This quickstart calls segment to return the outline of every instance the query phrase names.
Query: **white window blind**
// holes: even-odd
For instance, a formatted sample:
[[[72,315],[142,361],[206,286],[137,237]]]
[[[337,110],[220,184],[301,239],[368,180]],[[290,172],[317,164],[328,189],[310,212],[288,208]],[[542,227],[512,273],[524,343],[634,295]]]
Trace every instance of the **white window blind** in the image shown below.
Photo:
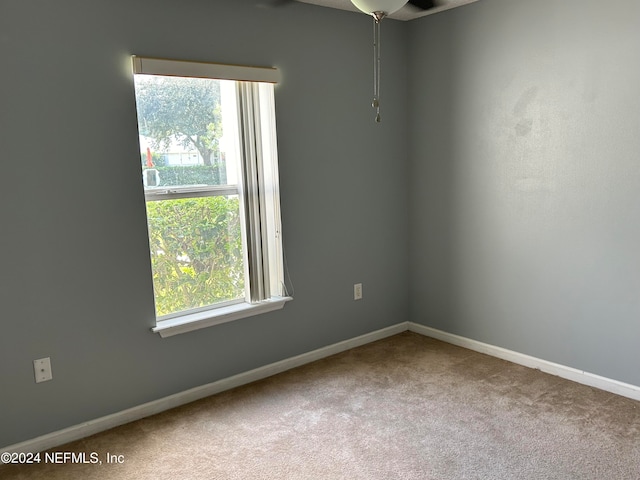
[[[276,68],[268,67],[257,67],[187,61],[152,58],[137,56],[132,57],[134,74],[140,74],[174,76],[220,79],[253,82],[276,83],[280,82],[280,73]]]

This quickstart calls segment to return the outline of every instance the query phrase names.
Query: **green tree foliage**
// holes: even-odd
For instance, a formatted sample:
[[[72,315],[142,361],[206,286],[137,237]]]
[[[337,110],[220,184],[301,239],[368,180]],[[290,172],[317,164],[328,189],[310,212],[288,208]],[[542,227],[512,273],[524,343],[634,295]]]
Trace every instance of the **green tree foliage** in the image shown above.
[[[186,148],[195,147],[202,157],[205,165],[212,165],[212,155],[219,150],[219,140],[222,134],[222,123],[220,101],[220,81],[210,79],[165,77],[154,75],[135,75],[136,97],[140,134],[154,139],[156,148],[167,148],[172,138]]]
[[[158,316],[244,297],[244,272],[238,198],[217,196],[163,201],[147,202],[147,211],[156,306],[156,312]]]

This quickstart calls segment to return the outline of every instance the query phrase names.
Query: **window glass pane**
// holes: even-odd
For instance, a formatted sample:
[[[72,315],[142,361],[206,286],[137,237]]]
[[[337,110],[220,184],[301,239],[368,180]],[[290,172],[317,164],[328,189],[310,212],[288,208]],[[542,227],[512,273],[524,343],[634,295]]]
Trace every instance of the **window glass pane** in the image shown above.
[[[225,145],[233,144],[233,140],[225,137],[222,118],[231,114],[223,111],[221,84],[234,82],[211,79],[172,77],[153,75],[135,75],[136,101],[137,105],[144,187],[152,187],[237,184],[237,178],[234,158],[228,159]],[[234,132],[229,132],[228,137]]]
[[[228,301],[244,299],[244,269],[238,197],[234,195],[182,199],[147,202],[147,213],[156,307],[156,314],[159,316]]]
[[[245,301],[245,260],[239,195],[216,194],[191,187],[237,186],[237,117],[235,97],[235,81],[151,75],[134,75],[140,139],[140,157],[146,194],[157,192],[160,196],[148,196],[147,217],[156,311],[158,317],[209,307],[232,301]],[[169,196],[167,187],[184,187],[180,197]]]

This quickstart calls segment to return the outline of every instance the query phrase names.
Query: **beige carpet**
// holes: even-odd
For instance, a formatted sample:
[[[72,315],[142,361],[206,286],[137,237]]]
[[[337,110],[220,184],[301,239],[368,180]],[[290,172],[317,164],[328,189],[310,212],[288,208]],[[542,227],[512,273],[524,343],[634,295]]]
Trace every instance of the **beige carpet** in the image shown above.
[[[55,464],[0,468],[1,479],[348,479],[427,479],[452,480],[475,479],[543,479],[610,480],[640,479],[640,402],[633,401],[408,332],[242,387],[55,449],[98,455],[103,465]],[[122,456],[123,464],[105,464],[106,453]]]

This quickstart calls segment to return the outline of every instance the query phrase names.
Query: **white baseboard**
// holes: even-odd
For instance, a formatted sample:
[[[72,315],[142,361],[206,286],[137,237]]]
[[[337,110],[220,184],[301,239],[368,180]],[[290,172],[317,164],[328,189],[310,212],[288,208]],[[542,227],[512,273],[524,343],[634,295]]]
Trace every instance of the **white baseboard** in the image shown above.
[[[403,332],[408,330],[408,321],[337,343],[230,377],[212,383],[197,387],[125,410],[16,444],[1,448],[1,452],[38,452],[52,448],[140,419],[240,386],[265,378],[323,358]]]
[[[629,398],[640,401],[640,386],[625,383],[548,361],[460,336],[415,323],[409,321],[409,330],[433,338],[521,365],[532,368],[582,384],[590,386]]]
[[[409,330],[413,332],[528,367],[636,400],[640,400],[640,387],[610,379],[467,338],[456,335],[412,322],[403,322],[398,324],[274,363],[208,384],[201,386],[74,426],[0,449],[3,452],[38,452],[52,448],[140,419],[240,386],[265,378],[314,361]]]

